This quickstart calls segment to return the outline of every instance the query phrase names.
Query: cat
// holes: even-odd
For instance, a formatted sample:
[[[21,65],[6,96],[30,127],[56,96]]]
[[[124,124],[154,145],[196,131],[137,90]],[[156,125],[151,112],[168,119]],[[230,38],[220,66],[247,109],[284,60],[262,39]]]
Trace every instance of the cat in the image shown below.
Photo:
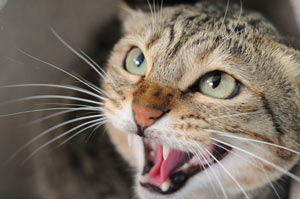
[[[99,79],[92,83],[100,85],[100,90],[85,82],[101,101],[96,104],[102,106],[91,110],[102,111],[103,115],[84,116],[91,123],[80,123],[79,118],[70,111],[65,121],[77,121],[78,126],[92,124],[94,128],[104,123],[107,134],[117,150],[130,166],[131,171],[112,149],[105,135],[94,133],[91,143],[85,144],[82,137],[64,144],[58,154],[48,150],[35,160],[39,190],[50,198],[130,198],[155,199],[182,198],[186,199],[239,198],[288,198],[288,188],[291,180],[299,181],[299,176],[293,175],[292,170],[299,162],[300,102],[300,52],[289,39],[280,34],[271,23],[259,13],[242,9],[241,5],[210,1],[167,1],[155,4],[149,4],[145,1],[122,1],[121,21],[123,27],[121,37],[112,50],[104,71],[96,69],[103,78],[99,84]],[[86,99],[90,92],[74,92],[71,88],[69,93],[63,95],[76,96]],[[95,65],[86,55],[80,55],[86,62]],[[70,132],[57,130],[56,134],[61,136]],[[84,75],[91,78],[96,72],[90,71]],[[101,60],[111,46],[101,49],[105,52]],[[130,191],[130,186],[134,186],[134,195]],[[110,32],[117,32],[113,27]]]
[[[283,198],[287,196],[274,186],[281,184],[284,175],[299,179],[288,172],[299,162],[300,101],[299,88],[300,82],[299,51],[289,46],[288,42],[266,19],[256,12],[241,9],[239,5],[233,5],[226,9],[226,5],[214,2],[193,2],[193,5],[181,4],[171,7],[165,7],[160,10],[153,8],[152,12],[143,12],[127,6],[123,18],[124,36],[115,46],[107,65],[107,75],[102,84],[104,90],[109,96],[104,104],[104,113],[108,121],[106,125],[109,134],[116,148],[136,171],[136,192],[139,197],[147,199],[182,198],[275,198],[279,195]],[[126,136],[129,143],[132,147],[127,145]]]

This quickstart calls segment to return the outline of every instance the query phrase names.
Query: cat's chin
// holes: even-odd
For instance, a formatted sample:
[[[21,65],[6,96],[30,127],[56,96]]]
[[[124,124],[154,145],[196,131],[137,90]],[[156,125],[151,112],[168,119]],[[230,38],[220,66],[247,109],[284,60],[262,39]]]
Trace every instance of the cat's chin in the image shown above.
[[[227,146],[210,144],[202,151],[197,153],[197,155],[194,153],[182,151],[164,146],[146,139],[144,139],[144,165],[143,170],[139,178],[139,184],[141,188],[145,189],[150,192],[157,195],[168,195],[176,193],[183,188],[189,179],[201,173],[210,167],[217,162],[220,161],[226,157],[231,148]]]

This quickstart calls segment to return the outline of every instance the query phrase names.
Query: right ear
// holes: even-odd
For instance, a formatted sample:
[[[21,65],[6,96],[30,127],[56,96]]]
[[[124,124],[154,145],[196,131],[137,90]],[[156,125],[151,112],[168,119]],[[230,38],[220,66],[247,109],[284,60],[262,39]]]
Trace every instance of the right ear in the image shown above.
[[[288,46],[293,48],[299,51],[300,51],[300,40],[297,39],[292,37],[288,37],[287,40]]]

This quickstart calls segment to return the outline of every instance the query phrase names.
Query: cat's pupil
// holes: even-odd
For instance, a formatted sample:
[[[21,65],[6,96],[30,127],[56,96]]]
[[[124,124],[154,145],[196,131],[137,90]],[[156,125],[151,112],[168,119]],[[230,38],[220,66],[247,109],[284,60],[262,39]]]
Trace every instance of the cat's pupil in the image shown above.
[[[210,86],[214,89],[217,88],[221,81],[221,75],[219,72],[212,75],[214,76],[210,77],[212,78],[208,80],[210,82],[208,82]]]
[[[144,61],[144,56],[142,53],[136,58],[135,63],[137,67],[140,67],[141,65]]]

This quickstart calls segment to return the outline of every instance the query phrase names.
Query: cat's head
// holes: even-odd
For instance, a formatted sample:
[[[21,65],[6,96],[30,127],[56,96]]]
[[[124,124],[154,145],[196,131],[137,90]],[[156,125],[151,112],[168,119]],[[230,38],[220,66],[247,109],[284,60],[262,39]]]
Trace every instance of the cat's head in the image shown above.
[[[108,131],[117,149],[136,170],[136,191],[141,198],[178,198],[198,196],[217,197],[222,198],[250,191],[264,186],[286,174],[297,162],[300,157],[294,152],[299,150],[299,134],[300,130],[299,119],[300,95],[299,91],[300,63],[299,52],[286,46],[284,38],[280,36],[272,25],[258,13],[241,10],[240,5],[230,5],[227,9],[225,4],[204,2],[193,4],[180,4],[161,7],[162,4],[149,4],[149,10],[132,8],[133,1],[129,1],[131,7],[125,4],[122,16],[124,30],[123,37],[115,46],[107,65],[107,75],[102,86],[109,97],[104,105]]]

